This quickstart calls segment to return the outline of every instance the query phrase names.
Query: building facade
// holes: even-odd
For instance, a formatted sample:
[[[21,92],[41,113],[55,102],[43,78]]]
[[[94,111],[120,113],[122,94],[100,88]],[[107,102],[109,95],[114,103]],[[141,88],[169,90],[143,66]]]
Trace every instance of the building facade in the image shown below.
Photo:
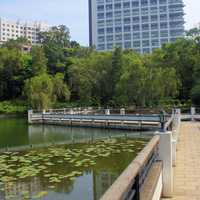
[[[133,49],[140,53],[147,53],[157,48],[159,48],[165,43],[174,41],[178,38],[184,36],[184,13],[183,9],[184,7],[183,0],[89,0],[89,27],[90,39],[89,37],[90,46],[95,46],[97,50],[102,51],[110,50],[116,47],[120,47],[124,49]]]
[[[50,28],[47,24],[35,22],[36,23],[23,23],[19,21],[14,22],[10,21],[0,18],[0,44],[4,43],[7,41],[11,39],[16,39],[20,37],[24,37],[28,39],[31,43],[32,44],[36,44],[39,42],[38,39],[38,34],[39,32],[48,31]]]

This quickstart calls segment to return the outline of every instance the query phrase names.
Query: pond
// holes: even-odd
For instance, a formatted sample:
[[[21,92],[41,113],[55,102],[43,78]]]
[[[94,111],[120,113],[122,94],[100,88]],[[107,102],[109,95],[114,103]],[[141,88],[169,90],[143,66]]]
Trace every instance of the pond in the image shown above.
[[[0,153],[0,200],[42,199],[47,200],[80,200],[98,200],[102,195],[147,143],[149,139],[147,138],[138,137],[141,133],[135,133],[127,131],[106,130],[102,129],[77,128],[73,128],[54,126],[28,126],[25,119],[0,119],[0,147],[4,148],[9,146],[7,152]],[[31,144],[36,145],[37,148],[28,148],[22,151],[20,146],[27,146]],[[45,147],[40,144],[49,144]],[[12,146],[16,149],[14,152]]]

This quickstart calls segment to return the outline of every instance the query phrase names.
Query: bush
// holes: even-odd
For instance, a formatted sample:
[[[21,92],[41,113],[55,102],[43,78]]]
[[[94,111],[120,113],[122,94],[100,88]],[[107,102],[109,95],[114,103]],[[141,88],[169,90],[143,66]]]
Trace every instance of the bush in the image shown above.
[[[0,102],[0,114],[22,114],[26,113],[27,109],[27,107],[24,102],[18,103],[20,102],[14,102],[6,101],[2,101],[4,102]]]

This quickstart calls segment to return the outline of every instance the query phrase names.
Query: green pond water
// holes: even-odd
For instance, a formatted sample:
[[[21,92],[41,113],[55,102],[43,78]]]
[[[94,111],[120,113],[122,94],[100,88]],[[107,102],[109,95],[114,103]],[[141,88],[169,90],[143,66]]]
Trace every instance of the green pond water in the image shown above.
[[[127,131],[81,128],[74,128],[55,126],[28,126],[25,119],[0,119],[0,148],[7,149],[7,151],[0,153],[0,200],[21,200],[30,199],[59,200],[98,200],[120,174],[143,148],[150,139],[139,137],[142,133],[135,133]],[[35,148],[29,148],[30,144]],[[21,147],[28,147],[22,149]]]

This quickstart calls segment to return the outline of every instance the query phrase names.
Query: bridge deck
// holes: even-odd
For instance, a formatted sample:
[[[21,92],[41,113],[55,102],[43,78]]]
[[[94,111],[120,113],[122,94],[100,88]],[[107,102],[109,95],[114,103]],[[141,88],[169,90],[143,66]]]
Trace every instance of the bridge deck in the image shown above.
[[[176,167],[174,169],[174,195],[172,199],[173,200],[200,200],[200,123],[198,122],[182,122],[181,126],[180,137],[178,144]]]

